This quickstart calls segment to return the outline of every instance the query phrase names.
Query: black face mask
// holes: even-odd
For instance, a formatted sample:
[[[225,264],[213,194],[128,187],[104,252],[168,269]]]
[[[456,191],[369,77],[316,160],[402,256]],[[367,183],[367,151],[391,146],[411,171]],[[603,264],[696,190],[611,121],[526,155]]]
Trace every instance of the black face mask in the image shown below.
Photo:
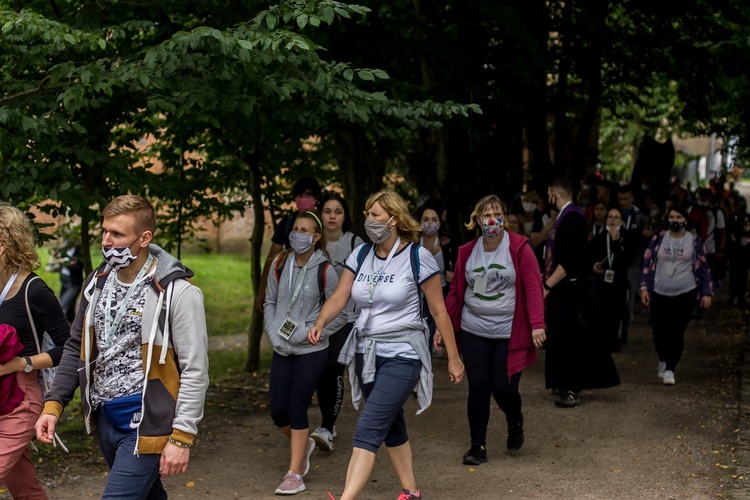
[[[673,221],[669,222],[669,230],[676,233],[682,231],[685,227],[685,222],[680,222]]]

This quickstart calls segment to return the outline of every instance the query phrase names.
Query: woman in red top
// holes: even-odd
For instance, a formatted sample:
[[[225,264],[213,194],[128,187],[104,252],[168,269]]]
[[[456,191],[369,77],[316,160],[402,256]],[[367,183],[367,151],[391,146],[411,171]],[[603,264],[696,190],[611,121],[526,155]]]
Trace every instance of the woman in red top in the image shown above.
[[[486,436],[490,413],[491,395],[505,414],[508,426],[507,449],[512,452],[518,451],[524,443],[523,421],[519,386],[522,370],[536,361],[536,349],[546,340],[543,304],[543,293],[538,264],[527,238],[504,230],[505,205],[496,195],[488,195],[478,202],[466,227],[470,229],[481,228],[482,236],[460,247],[453,281],[446,302],[446,307],[461,345],[469,386],[468,416],[471,436],[471,447],[463,456],[463,464],[476,465],[487,461]],[[436,347],[440,340],[436,334]]]

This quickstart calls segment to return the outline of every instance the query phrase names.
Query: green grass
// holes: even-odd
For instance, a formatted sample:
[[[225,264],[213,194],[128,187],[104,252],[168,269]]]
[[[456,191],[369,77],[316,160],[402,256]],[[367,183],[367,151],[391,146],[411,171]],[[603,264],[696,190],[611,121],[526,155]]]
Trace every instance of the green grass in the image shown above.
[[[247,333],[253,309],[253,296],[250,275],[250,264],[249,257],[240,255],[192,254],[183,256],[183,263],[195,272],[195,276],[192,281],[201,288],[203,294],[209,335],[229,335]]]
[[[228,254],[224,255],[197,253],[183,256],[183,263],[195,272],[195,276],[192,280],[203,291],[208,331],[208,335],[230,335],[247,333],[254,304],[250,275],[250,261],[248,256]],[[43,267],[37,272],[57,295],[60,289],[59,273],[44,272],[44,267],[50,258],[47,247],[38,250]],[[98,264],[97,255],[94,260],[94,265]]]

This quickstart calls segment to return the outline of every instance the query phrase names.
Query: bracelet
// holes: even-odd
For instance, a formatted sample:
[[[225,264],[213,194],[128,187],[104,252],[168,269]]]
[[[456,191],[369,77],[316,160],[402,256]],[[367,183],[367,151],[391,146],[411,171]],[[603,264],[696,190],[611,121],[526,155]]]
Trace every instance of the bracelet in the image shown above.
[[[192,447],[192,445],[190,444],[183,443],[176,440],[171,437],[168,437],[168,442],[179,447],[188,449]]]
[[[552,288],[548,286],[548,285],[545,280],[543,283],[543,285],[544,289],[548,291],[551,291]]]

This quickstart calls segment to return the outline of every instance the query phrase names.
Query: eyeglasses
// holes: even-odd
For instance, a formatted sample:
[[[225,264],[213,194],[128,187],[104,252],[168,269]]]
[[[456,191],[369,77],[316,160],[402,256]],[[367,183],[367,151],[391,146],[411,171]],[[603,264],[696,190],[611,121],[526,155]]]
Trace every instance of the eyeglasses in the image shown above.
[[[611,220],[621,220],[623,219],[619,216],[614,216],[610,215],[610,216],[606,217]]]

